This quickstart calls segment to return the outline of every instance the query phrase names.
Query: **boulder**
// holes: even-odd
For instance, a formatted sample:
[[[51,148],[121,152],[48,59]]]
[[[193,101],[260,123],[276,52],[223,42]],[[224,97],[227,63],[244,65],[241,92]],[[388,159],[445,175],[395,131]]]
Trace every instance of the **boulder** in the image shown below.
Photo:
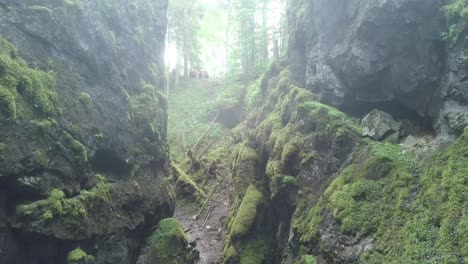
[[[401,127],[401,123],[394,120],[392,116],[382,111],[374,109],[364,117],[361,123],[363,130],[363,135],[371,138],[375,140],[381,140],[395,133],[398,133]]]

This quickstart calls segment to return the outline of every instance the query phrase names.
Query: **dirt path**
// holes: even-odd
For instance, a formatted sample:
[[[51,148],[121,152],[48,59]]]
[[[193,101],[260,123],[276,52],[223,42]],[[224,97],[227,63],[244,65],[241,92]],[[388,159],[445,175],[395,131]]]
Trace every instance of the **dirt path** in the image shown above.
[[[219,168],[222,179],[216,190],[203,211],[195,221],[194,217],[200,209],[193,206],[178,206],[175,213],[175,217],[180,221],[183,227],[187,232],[190,242],[196,242],[196,248],[200,253],[200,260],[196,263],[203,264],[221,263],[221,259],[223,251],[224,238],[226,234],[225,225],[225,221],[229,213],[231,202],[231,198],[230,187],[228,179],[228,168],[225,166]],[[206,218],[206,225],[203,224]]]

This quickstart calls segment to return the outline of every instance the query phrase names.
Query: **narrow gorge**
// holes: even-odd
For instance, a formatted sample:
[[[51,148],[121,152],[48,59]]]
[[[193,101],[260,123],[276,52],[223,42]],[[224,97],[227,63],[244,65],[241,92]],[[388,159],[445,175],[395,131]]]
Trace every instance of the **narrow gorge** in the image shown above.
[[[310,264],[341,263],[468,263],[468,0],[35,0],[0,0],[0,264]]]

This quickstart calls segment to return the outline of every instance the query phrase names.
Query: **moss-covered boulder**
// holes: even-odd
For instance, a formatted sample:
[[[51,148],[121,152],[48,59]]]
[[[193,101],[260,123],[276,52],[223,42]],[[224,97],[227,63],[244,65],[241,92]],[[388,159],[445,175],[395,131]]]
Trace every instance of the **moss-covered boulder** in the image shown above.
[[[238,263],[246,264],[263,263],[269,262],[270,241],[268,241],[268,236],[261,235],[263,228],[259,227],[262,223],[262,217],[264,199],[263,195],[254,185],[250,185],[247,189],[235,216],[230,216],[232,217],[228,224],[228,232],[225,243],[223,263],[229,264]]]
[[[174,264],[187,264],[194,263],[197,255],[193,249],[192,250],[188,244],[187,237],[178,221],[172,218],[160,220],[158,228],[149,236],[137,262],[137,264],[151,264],[155,263]]]
[[[263,199],[262,193],[257,190],[254,185],[250,185],[247,190],[241,203],[237,213],[235,217],[230,225],[231,226],[230,230],[229,235],[231,239],[236,239],[241,238],[249,233],[250,229],[254,226],[257,214],[257,210],[261,204]]]

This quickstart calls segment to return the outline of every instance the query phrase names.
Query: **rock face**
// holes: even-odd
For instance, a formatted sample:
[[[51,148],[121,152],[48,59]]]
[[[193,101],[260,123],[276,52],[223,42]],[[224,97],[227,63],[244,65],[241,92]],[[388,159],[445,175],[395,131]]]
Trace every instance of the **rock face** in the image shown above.
[[[391,263],[430,262],[465,263],[468,259],[465,224],[467,200],[466,171],[468,165],[467,88],[466,38],[460,43],[450,45],[442,40],[441,33],[447,31],[443,9],[446,0],[292,0],[288,11],[291,34],[288,50],[288,60],[277,62],[264,74],[261,84],[262,97],[241,127],[240,143],[233,150],[232,175],[236,194],[228,229],[229,235],[225,245],[225,263],[242,263],[248,259],[255,263]],[[238,221],[252,185],[262,194],[262,201],[249,221]],[[402,144],[397,144],[400,136],[426,136],[424,140],[410,137]],[[445,148],[437,149],[439,139],[450,141]],[[236,228],[241,225],[248,231],[236,236]],[[360,125],[355,115],[364,118]],[[441,213],[439,208],[450,208]]]
[[[351,108],[368,107],[389,103],[389,108],[394,109],[403,107],[419,115],[437,119],[441,105],[440,89],[446,75],[445,69],[447,53],[440,34],[445,30],[444,14],[441,8],[445,2],[441,0],[383,0],[379,1],[367,0],[353,0],[344,2],[339,0],[323,0],[301,1],[292,2],[290,13],[292,36],[290,40],[289,55],[296,81],[318,94],[320,100],[333,105]]]
[[[376,110],[374,109],[362,119],[361,126],[363,127],[363,131],[362,135],[367,136],[373,139],[378,140],[384,139],[384,138],[396,133],[398,138],[398,132],[401,127],[401,123],[394,120],[392,116],[382,111]]]
[[[163,179],[167,174],[168,147],[166,141],[166,101],[159,91],[164,86],[162,57],[165,39],[167,0],[74,1],[50,0],[28,1],[0,0],[0,259],[0,263],[65,263],[68,255],[78,252],[77,257],[93,263],[136,263],[146,233],[161,219],[172,215],[174,203],[170,185]]]
[[[243,124],[233,131],[242,131],[240,143],[233,148],[232,165],[231,169],[235,196],[228,224],[228,235],[225,242],[224,264],[249,263],[276,263],[289,264],[308,263],[423,263],[440,260],[450,263],[464,263],[468,259],[465,224],[468,188],[465,184],[468,166],[468,128],[464,129],[462,136],[454,142],[441,149],[431,148],[433,138],[422,139],[408,138],[405,144],[381,139],[399,129],[400,123],[394,121],[389,115],[377,110],[371,112],[361,125],[358,120],[335,108],[317,101],[316,96],[306,88],[298,87],[290,78],[292,73],[286,63],[280,62],[272,66],[262,79],[262,98]],[[363,131],[372,137],[361,137]]]

